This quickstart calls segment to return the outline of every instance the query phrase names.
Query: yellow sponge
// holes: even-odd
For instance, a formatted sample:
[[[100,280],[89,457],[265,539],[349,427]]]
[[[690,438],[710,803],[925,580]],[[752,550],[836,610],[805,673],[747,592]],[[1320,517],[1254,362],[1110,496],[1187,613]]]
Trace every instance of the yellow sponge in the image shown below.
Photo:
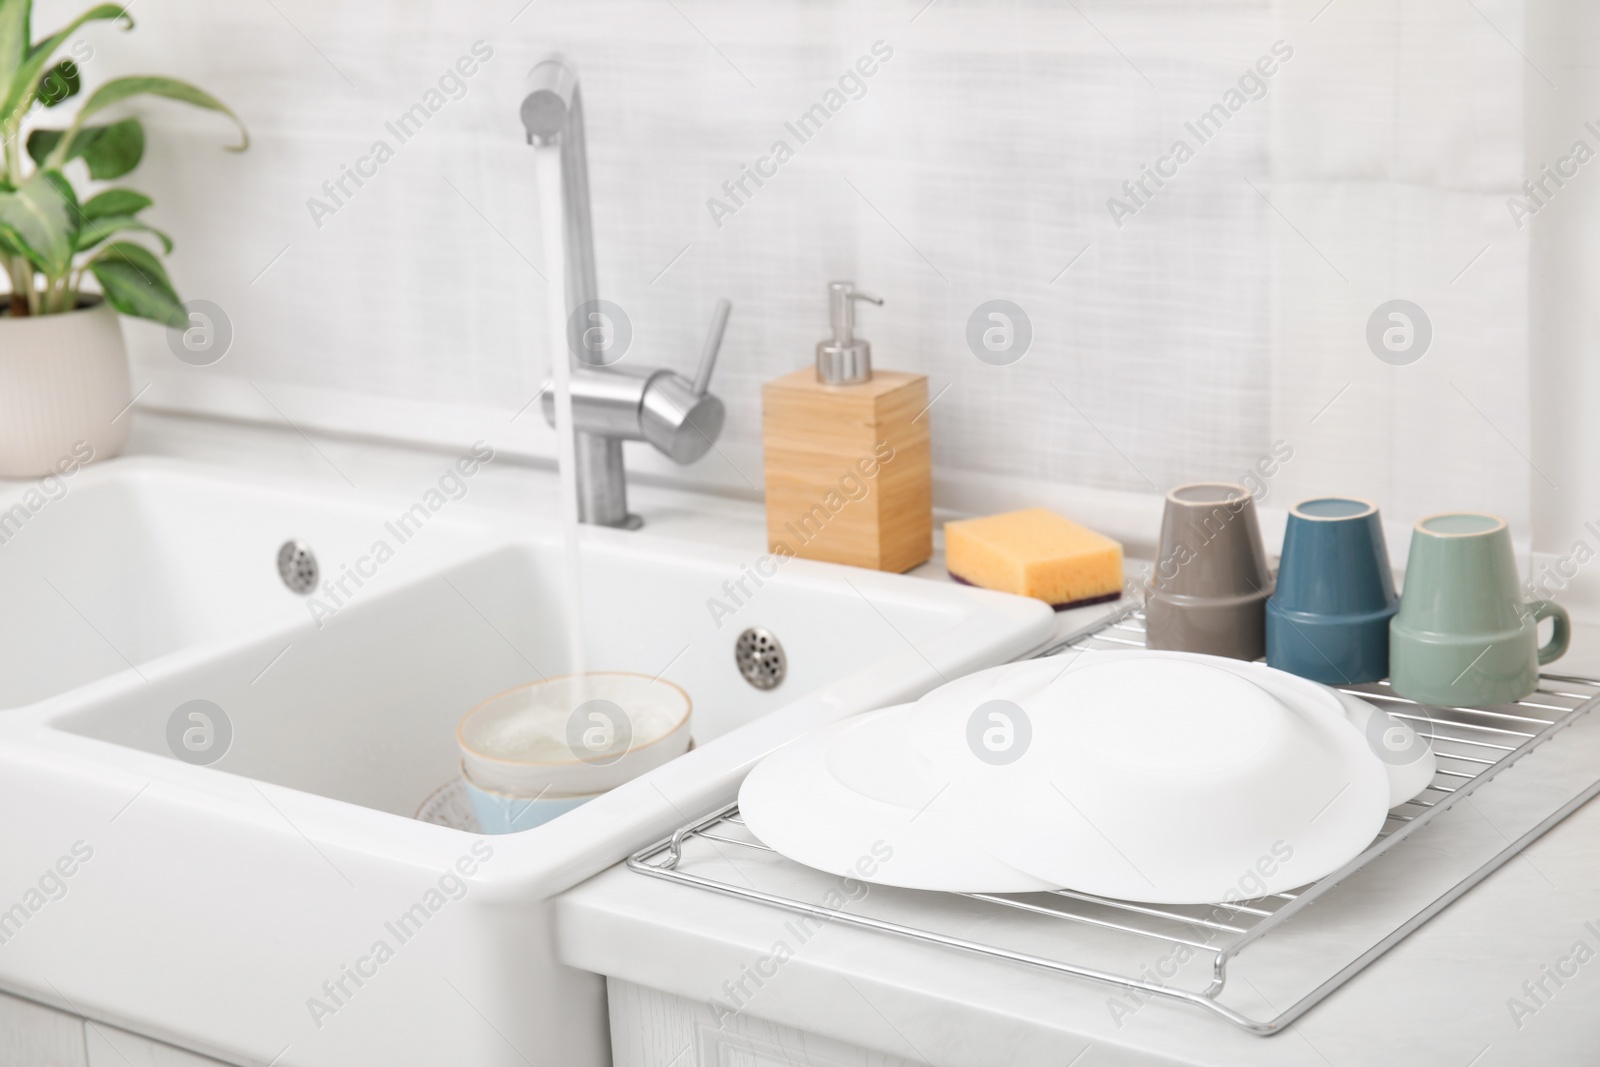
[[[945,526],[945,559],[952,578],[967,584],[1037,598],[1060,609],[1118,598],[1123,584],[1122,546],[1117,542],[1041,507],[976,519],[949,522]]]

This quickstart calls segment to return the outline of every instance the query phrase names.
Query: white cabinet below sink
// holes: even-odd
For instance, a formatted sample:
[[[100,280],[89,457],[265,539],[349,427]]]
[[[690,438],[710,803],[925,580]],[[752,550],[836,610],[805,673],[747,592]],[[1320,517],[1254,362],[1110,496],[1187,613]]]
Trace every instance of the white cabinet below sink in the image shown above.
[[[87,1067],[83,1020],[25,999],[0,994],[0,1064],[18,1067]]]
[[[87,1021],[85,1025],[85,1040],[88,1056],[88,1067],[230,1067],[224,1062],[158,1042],[103,1024]]]
[[[719,1020],[708,1005],[611,977],[607,981],[612,1043],[613,1067],[656,1067],[663,1064],[685,1067],[923,1067],[923,1062],[877,1052],[743,1014]]]
[[[7,1067],[228,1067],[228,1064],[48,1007],[26,999],[0,994],[0,1063]]]

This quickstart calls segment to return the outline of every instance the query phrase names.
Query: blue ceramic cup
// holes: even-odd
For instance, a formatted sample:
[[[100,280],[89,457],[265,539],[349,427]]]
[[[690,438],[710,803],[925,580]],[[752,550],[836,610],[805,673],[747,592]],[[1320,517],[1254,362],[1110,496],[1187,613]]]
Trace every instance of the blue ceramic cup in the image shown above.
[[[1389,674],[1389,623],[1399,607],[1378,510],[1371,502],[1348,498],[1326,497],[1302,501],[1290,510],[1275,589],[1266,609],[1266,655],[1268,665],[1324,684],[1337,685],[1381,680]]]
[[[547,796],[529,798],[513,796],[484,788],[474,783],[463,770],[462,780],[472,809],[482,832],[488,834],[515,833],[539,826],[587,802],[600,794],[567,797]]]

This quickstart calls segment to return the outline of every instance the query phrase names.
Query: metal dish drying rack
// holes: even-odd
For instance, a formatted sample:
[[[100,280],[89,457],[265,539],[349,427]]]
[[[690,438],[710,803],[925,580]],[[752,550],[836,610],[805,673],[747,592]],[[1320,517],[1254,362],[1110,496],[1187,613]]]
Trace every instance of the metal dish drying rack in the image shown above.
[[[780,857],[746,830],[733,803],[631,856],[627,866],[640,873],[820,920],[1114,986],[1135,1005],[1158,998],[1199,1007],[1254,1035],[1268,1036],[1283,1030],[1597,794],[1600,780],[1561,795],[1566,798],[1513,839],[1501,833],[1493,850],[1407,918],[1357,942],[1365,949],[1284,1009],[1266,1019],[1257,1019],[1218,1000],[1228,982],[1230,962],[1318,901],[1337,901],[1336,888],[1396,849],[1600,703],[1600,680],[1544,673],[1537,691],[1520,702],[1493,708],[1424,707],[1392,693],[1387,682],[1346,688],[1410,725],[1429,742],[1438,762],[1436,777],[1421,795],[1391,811],[1375,843],[1341,869],[1301,889],[1251,900],[1195,907],[1142,904],[1064,890],[1020,895],[949,894],[883,889],[898,905],[879,917],[808,901],[785,889],[768,890],[720,876],[731,855],[757,856],[793,875],[811,870]],[[1090,963],[1084,940],[1126,948],[1182,947],[1198,958],[1202,985],[1209,953],[1209,981],[1198,989],[1155,977],[1149,969]],[[1038,654],[1044,656],[1082,650],[1144,648],[1144,618],[1141,606],[1129,605]],[[1041,924],[1019,942],[1035,950],[998,944],[996,920],[1016,921]],[[1058,950],[1045,956],[1036,947],[1043,942]]]

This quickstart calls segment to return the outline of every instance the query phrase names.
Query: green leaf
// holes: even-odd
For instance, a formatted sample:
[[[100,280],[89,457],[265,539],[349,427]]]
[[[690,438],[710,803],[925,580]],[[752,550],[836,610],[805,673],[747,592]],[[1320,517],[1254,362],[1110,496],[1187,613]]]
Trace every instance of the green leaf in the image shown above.
[[[66,131],[61,130],[35,129],[30,132],[26,141],[26,148],[28,155],[32,158],[36,165],[41,165],[55,146],[59,144]]]
[[[77,195],[75,190],[65,175],[55,170],[44,170],[40,172],[44,178],[55,190],[67,207],[67,216],[70,228],[70,240],[75,250],[77,245],[82,214]],[[64,266],[70,268],[71,262],[70,256]],[[52,275],[65,272],[52,271]]]
[[[131,118],[97,128],[99,132],[82,147],[81,152],[93,179],[103,181],[116,179],[132,171],[141,162],[145,147],[145,132],[139,120]]]
[[[174,79],[156,76],[131,76],[110,80],[94,91],[83,106],[77,121],[82,122],[108,107],[137,95],[155,95],[225,114],[234,121],[241,135],[241,143],[229,149],[233,151],[242,151],[249,147],[249,138],[247,130],[234,112],[216,98],[193,85]]]
[[[39,129],[31,131],[27,140],[27,153],[40,166],[51,164],[59,167],[81,156],[88,165],[91,177],[97,180],[113,180],[133,170],[141,162],[145,144],[145,134],[140,120],[131,118],[104,126],[90,126],[78,130],[69,149],[57,157],[56,152],[66,131]]]
[[[187,316],[166,272],[154,254],[140,246],[127,243],[109,244],[90,261],[89,266],[97,279],[108,303],[120,313],[182,328],[187,322]]]
[[[26,150],[37,166],[42,164],[49,154],[60,142],[65,135],[65,131],[59,130],[35,129],[30,132],[26,142]]]
[[[8,240],[3,231],[0,231],[0,254],[15,256],[22,256],[23,252]],[[14,192],[14,187],[2,177],[0,177],[0,196]],[[4,4],[5,0],[0,0],[0,4]]]
[[[54,278],[64,274],[70,265],[76,237],[75,201],[61,191],[65,181],[57,172],[40,172],[25,180],[15,192],[0,194],[0,234],[38,270]]]
[[[68,179],[60,171],[51,169],[42,171],[43,176],[57,191],[62,198],[68,203],[71,216],[75,224],[81,213],[76,192]]]
[[[52,108],[77,95],[81,89],[81,79],[78,66],[75,61],[68,59],[57,64],[44,75],[39,84],[38,97],[45,107]]]
[[[0,0],[0,95],[8,95],[11,83],[16,73],[26,59],[31,41],[31,0]]]
[[[99,193],[81,206],[82,218],[86,221],[115,216],[133,216],[152,205],[153,201],[148,196],[126,188],[113,188]]]
[[[0,129],[14,130],[19,126],[33,100],[44,72],[56,50],[80,27],[90,21],[120,19],[124,21],[124,29],[133,29],[133,22],[122,6],[114,4],[100,4],[88,10],[59,31],[27,51],[22,61],[11,70],[9,79],[3,83],[4,98],[0,105]],[[0,0],[1,8],[19,0]],[[4,71],[4,60],[0,60],[0,71]]]
[[[117,233],[131,231],[144,232],[155,236],[161,243],[165,252],[170,254],[173,248],[173,242],[167,234],[131,216],[112,215],[85,221],[77,237],[76,247],[79,252],[91,249]]]

